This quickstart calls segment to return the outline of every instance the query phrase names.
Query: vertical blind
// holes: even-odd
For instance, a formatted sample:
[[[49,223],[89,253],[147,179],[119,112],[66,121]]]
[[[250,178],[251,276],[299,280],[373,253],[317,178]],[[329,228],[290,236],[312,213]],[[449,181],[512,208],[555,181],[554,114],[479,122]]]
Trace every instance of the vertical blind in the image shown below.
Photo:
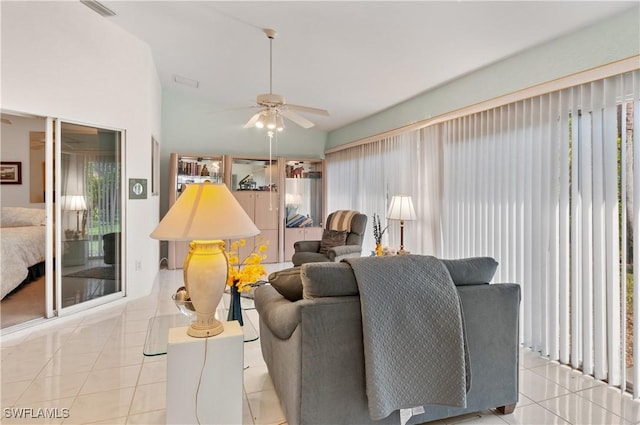
[[[635,302],[627,303],[627,272],[634,269],[626,253],[633,244],[633,236],[626,231],[629,224],[638,235],[638,201],[633,199],[640,175],[633,167],[638,149],[633,148],[638,132],[640,73],[635,71],[528,99],[486,111],[444,122],[442,132],[444,154],[443,175],[443,254],[450,257],[492,255],[501,263],[495,281],[514,281],[522,285],[521,338],[523,345],[623,389],[628,379],[627,367],[633,365],[632,382],[638,382],[638,368],[627,353],[628,312],[638,319],[637,285],[633,285]],[[627,220],[627,203],[633,204],[633,217]],[[636,332],[633,353],[639,349]]]
[[[634,398],[640,394],[640,367],[632,360],[640,347],[640,331],[632,330],[640,315],[640,288],[634,265],[639,263],[633,240],[640,237],[640,193],[632,189],[640,186],[640,150],[636,145],[640,127],[640,71],[634,71],[534,97],[434,124],[428,127],[328,154],[327,158],[328,204],[331,209],[354,208],[368,214],[385,214],[388,199],[395,194],[412,195],[418,219],[407,232],[409,249],[416,253],[437,255],[447,258],[494,256],[500,264],[493,282],[517,282],[522,288],[520,331],[522,345],[625,390],[628,382],[635,382]],[[393,222],[387,244],[398,242]],[[372,235],[365,235],[365,246],[374,244]]]
[[[411,252],[438,255],[440,239],[439,234],[440,183],[439,168],[441,145],[436,137],[432,137],[430,142],[423,142],[424,134],[435,134],[439,131],[436,127],[414,131],[336,152],[327,155],[327,208],[329,212],[341,209],[354,209],[366,214],[371,222],[374,213],[379,215],[383,223],[382,227],[389,225],[383,237],[383,245],[398,249],[400,244],[399,222],[385,220],[389,200],[395,195],[408,195],[412,197],[418,220],[405,222],[405,248]],[[363,255],[376,248],[372,231],[365,233],[363,244]]]

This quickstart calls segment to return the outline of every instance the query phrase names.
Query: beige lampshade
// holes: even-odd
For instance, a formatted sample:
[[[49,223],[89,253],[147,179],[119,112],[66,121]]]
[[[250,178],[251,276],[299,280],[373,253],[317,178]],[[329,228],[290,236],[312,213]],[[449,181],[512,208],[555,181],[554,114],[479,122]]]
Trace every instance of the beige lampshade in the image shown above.
[[[85,199],[83,195],[63,195],[61,198],[61,207],[63,211],[83,211],[87,209]]]
[[[154,239],[172,241],[211,240],[220,239],[232,239],[253,236],[259,233],[258,229],[225,185],[207,182],[199,184],[194,183],[187,185],[186,189],[167,213],[150,236]]]
[[[407,221],[416,219],[416,214],[413,205],[411,196],[397,195],[392,198],[387,214],[387,218],[393,220],[402,220]]]

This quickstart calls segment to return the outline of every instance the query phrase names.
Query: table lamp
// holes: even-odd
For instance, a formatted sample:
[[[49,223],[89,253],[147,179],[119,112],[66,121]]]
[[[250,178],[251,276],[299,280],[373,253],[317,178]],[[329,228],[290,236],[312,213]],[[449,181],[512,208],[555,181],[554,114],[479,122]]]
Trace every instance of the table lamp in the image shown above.
[[[62,202],[62,210],[67,211],[76,211],[76,225],[77,223],[76,235],[80,234],[79,224],[80,222],[79,215],[80,217],[80,211],[86,211],[86,206],[85,197],[82,195],[63,195],[61,200]]]
[[[190,241],[190,250],[185,260],[183,272],[185,285],[198,318],[188,328],[187,334],[194,337],[207,337],[216,335],[224,331],[222,323],[215,318],[215,312],[224,291],[227,279],[228,265],[223,239],[232,239],[253,236],[259,233],[258,229],[225,185],[207,182],[199,184],[193,183],[188,185],[175,204],[171,207],[150,236],[154,239],[172,241]]]
[[[408,252],[404,250],[404,240],[403,236],[404,228],[404,220],[415,220],[416,216],[411,197],[402,195],[393,196],[387,213],[387,218],[391,220],[400,220],[400,249],[397,254],[405,254]]]

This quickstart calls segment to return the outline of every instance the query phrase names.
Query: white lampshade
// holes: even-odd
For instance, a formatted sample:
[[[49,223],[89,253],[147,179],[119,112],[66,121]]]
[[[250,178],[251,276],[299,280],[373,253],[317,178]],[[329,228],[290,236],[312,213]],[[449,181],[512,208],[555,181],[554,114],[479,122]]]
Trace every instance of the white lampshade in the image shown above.
[[[83,211],[87,209],[85,199],[83,195],[62,195],[61,200],[62,210],[69,211]]]
[[[259,233],[258,229],[225,185],[207,182],[200,184],[190,184],[164,217],[150,236],[155,239],[174,241],[191,241],[190,248],[184,264],[184,282],[197,316],[197,320],[188,327],[187,334],[195,337],[211,337],[223,332],[224,326],[215,316],[215,310],[221,299],[227,279],[228,263],[222,239],[232,239],[253,236]]]
[[[253,236],[259,233],[258,229],[229,190],[226,185],[207,182],[199,184],[194,183],[187,185],[186,189],[167,213],[150,236],[154,239],[172,241],[211,240],[218,239],[232,239]]]
[[[397,195],[398,196],[393,196],[387,213],[387,218],[393,220],[402,220],[407,221],[416,219],[416,214],[413,205],[411,196]]]

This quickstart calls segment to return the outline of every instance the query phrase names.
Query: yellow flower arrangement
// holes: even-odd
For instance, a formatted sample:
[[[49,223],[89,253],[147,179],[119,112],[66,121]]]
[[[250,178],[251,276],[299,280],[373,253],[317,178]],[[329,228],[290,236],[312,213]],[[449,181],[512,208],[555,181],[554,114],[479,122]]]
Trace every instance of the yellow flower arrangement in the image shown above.
[[[240,247],[246,246],[246,241],[242,239],[231,243],[231,249],[228,253],[228,261],[229,267],[228,272],[227,285],[231,286],[235,285],[239,292],[249,291],[254,284],[266,275],[266,269],[260,262],[266,258],[267,242],[260,239],[250,254],[241,260],[238,254]]]

